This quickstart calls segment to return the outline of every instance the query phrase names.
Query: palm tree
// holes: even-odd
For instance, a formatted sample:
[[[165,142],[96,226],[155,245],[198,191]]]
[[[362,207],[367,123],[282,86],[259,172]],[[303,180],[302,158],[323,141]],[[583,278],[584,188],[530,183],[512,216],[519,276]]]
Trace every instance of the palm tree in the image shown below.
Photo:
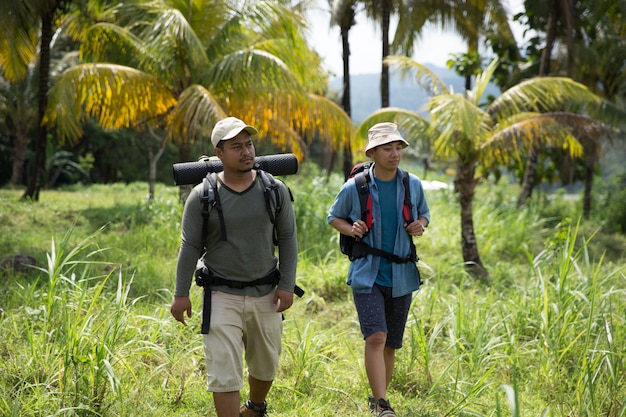
[[[81,47],[82,58],[93,62],[79,65],[67,70],[58,80],[51,92],[51,103],[47,120],[54,125],[60,138],[69,140],[81,136],[83,120],[93,116],[101,127],[112,129],[131,127],[143,130],[163,143],[168,140],[183,143],[207,137],[213,124],[227,114],[235,115],[259,127],[261,137],[284,149],[294,152],[303,160],[307,155],[307,142],[317,134],[338,150],[352,133],[353,125],[349,118],[337,105],[307,91],[318,89],[321,85],[312,52],[305,48],[304,38],[298,34],[299,26],[298,16],[275,2],[252,3],[246,10],[235,10],[212,3],[211,17],[197,34],[180,11],[157,1],[135,7],[132,11],[141,13],[143,24],[116,25],[109,23],[99,23],[89,30]],[[133,23],[132,14],[120,13]],[[157,162],[158,152],[152,159],[152,166]]]
[[[549,76],[551,72],[551,61],[553,51],[557,37],[557,25],[559,22],[559,16],[563,16],[567,24],[568,29],[567,33],[568,55],[571,56],[572,35],[571,29],[572,15],[570,11],[571,0],[564,0],[563,4],[568,5],[561,10],[560,4],[562,0],[549,0],[540,6],[546,8],[546,33],[545,46],[541,54],[539,69],[539,76]],[[528,154],[523,178],[521,191],[518,197],[518,206],[522,205],[531,197],[533,189],[535,185],[536,171],[539,155],[538,149],[532,149]],[[569,66],[568,75],[571,76],[571,66]],[[560,11],[564,12],[562,15]]]
[[[389,69],[386,58],[391,52],[408,56],[413,55],[415,39],[419,38],[422,30],[426,23],[439,23],[445,28],[449,26],[455,29],[462,37],[468,41],[468,56],[476,56],[478,52],[478,44],[480,37],[485,35],[487,31],[495,27],[508,45],[515,45],[515,40],[508,22],[506,11],[499,0],[448,1],[444,0],[413,0],[402,2],[398,2],[391,0],[364,0],[365,12],[369,18],[381,24],[382,43],[381,96],[381,107],[388,107],[390,102],[389,95]],[[391,15],[399,15],[399,20],[392,44],[389,42],[390,19]],[[466,77],[466,90],[471,89],[471,77],[469,73]],[[335,0],[335,3],[345,3],[350,0]],[[344,5],[340,10],[346,10]]]
[[[538,112],[545,110],[559,109],[567,102],[586,103],[586,108],[600,105],[603,101],[580,84],[566,78],[553,78],[543,77],[527,80],[507,90],[485,107],[483,103],[483,95],[497,64],[496,59],[477,77],[474,88],[465,94],[453,94],[434,73],[409,58],[394,56],[387,59],[388,63],[396,65],[404,72],[415,71],[415,80],[433,93],[426,105],[431,121],[427,122],[416,113],[395,109],[382,109],[368,117],[358,128],[356,136],[362,136],[371,125],[380,121],[395,121],[404,129],[407,138],[434,139],[433,145],[435,157],[456,160],[457,167],[454,185],[460,204],[461,236],[462,255],[469,273],[476,277],[487,277],[488,273],[480,258],[474,229],[472,205],[475,189],[479,180],[477,173],[478,168],[490,169],[519,154],[521,149],[540,142],[545,146],[565,146],[572,154],[579,155],[582,150],[580,145],[566,130],[558,135],[540,135],[544,128],[553,128],[556,123],[555,119]]]
[[[34,66],[30,66],[24,78],[19,80],[9,81],[0,76],[0,95],[2,103],[0,107],[3,118],[9,122],[10,127],[6,127],[6,132],[13,137],[13,151],[12,170],[10,183],[14,185],[21,185],[24,179],[23,176],[24,166],[27,159],[27,153],[29,141],[29,135],[33,129],[37,119],[37,109],[32,107],[32,103],[37,99],[35,72]]]
[[[466,69],[462,74],[465,78],[465,89],[470,91],[472,78],[481,67],[479,57],[479,43],[481,39],[485,40],[488,34],[497,31],[500,42],[508,46],[512,53],[518,54],[515,40],[503,2],[499,0],[437,1],[412,0],[404,3],[404,7],[401,13],[393,44],[393,51],[399,55],[412,56],[414,51],[414,40],[419,37],[424,25],[429,22],[440,25],[444,29],[450,29],[467,42],[467,51],[461,58]]]
[[[575,3],[571,0],[557,1],[551,0],[545,3],[534,3],[527,5],[533,8],[529,22],[531,29],[544,30],[545,46],[541,52],[539,74],[545,76],[552,74],[565,74],[583,83],[593,92],[610,101],[617,101],[620,89],[624,88],[626,76],[622,68],[626,53],[623,43],[624,24],[623,13],[619,5],[611,1],[584,1]],[[537,162],[539,152],[536,150],[528,154],[522,188],[518,200],[518,205],[523,205],[531,196],[535,183]],[[585,183],[584,213],[588,216],[591,204],[591,185],[588,174]],[[598,137],[593,138],[584,132],[580,137],[585,143],[594,142],[593,148],[599,148],[601,139],[611,136],[600,132]],[[599,107],[600,113],[592,114],[593,119],[613,124],[613,120],[605,119],[607,106]],[[585,131],[605,132],[605,128],[597,129],[590,124]],[[591,161],[585,158],[584,166],[586,171],[594,169],[587,164]],[[572,125],[580,132],[579,124],[575,120]]]
[[[585,170],[583,200],[583,217],[589,218],[591,211],[592,199],[591,194],[592,190],[595,165],[602,152],[602,141],[606,139],[610,144],[612,141],[612,132],[610,128],[603,123],[586,116],[578,116],[578,120],[574,121],[575,117],[568,115],[565,122],[561,124],[566,126],[577,140],[582,144]]]
[[[500,0],[491,0],[487,1],[479,0],[475,0],[467,2],[460,2],[461,6],[455,11],[455,21],[458,33],[467,41],[467,50],[466,57],[480,57],[479,44],[480,39],[486,39],[487,34],[491,32],[498,33],[499,41],[508,47],[505,48],[510,54],[511,50],[515,56],[519,56],[516,43],[508,18],[505,8]],[[465,73],[465,89],[470,91],[472,78],[476,73]],[[480,59],[477,59],[479,69],[480,67]]]
[[[608,112],[595,112],[597,118],[572,112],[552,112],[543,114],[556,122],[555,127],[559,130],[555,132],[547,132],[545,128],[542,134],[558,135],[566,131],[581,144],[583,150],[582,155],[563,154],[562,148],[554,147],[548,150],[541,147],[541,143],[529,143],[525,156],[526,162],[521,183],[521,189],[517,202],[518,207],[523,206],[531,194],[534,187],[539,181],[536,177],[537,167],[540,153],[547,154],[547,158],[551,158],[550,154],[562,155],[561,160],[566,160],[560,164],[561,177],[570,174],[571,161],[582,158],[585,172],[584,177],[583,215],[588,218],[591,208],[591,194],[593,182],[594,167],[602,151],[602,145],[604,141],[612,142],[612,128],[598,119],[612,120],[613,125],[624,125],[623,121],[616,119],[614,115],[619,114],[620,110],[614,109]]]
[[[559,35],[558,26],[566,25],[562,32],[567,50],[568,61],[567,70],[567,74],[570,78],[573,72],[574,56],[574,40],[575,36],[574,17],[575,14],[573,0],[548,0],[545,4],[546,10],[546,14],[545,18],[546,22],[545,32],[546,36],[545,45],[541,55],[539,74],[541,76],[546,76],[552,73],[551,68],[551,63],[553,51]]]
[[[356,0],[333,0],[331,7],[331,24],[339,25],[342,44],[343,80],[343,89],[341,102],[343,110],[351,117],[351,100],[350,77],[350,63],[349,59],[350,55],[349,32],[351,28],[355,25],[356,4]],[[344,178],[347,179],[353,165],[353,161],[351,145],[349,139],[344,146],[343,153],[343,168]]]
[[[389,55],[390,49],[389,30],[390,32],[390,19],[393,14],[398,12],[401,3],[393,0],[362,0],[357,2],[356,0],[333,0],[331,8],[333,21],[339,23],[342,30],[342,42],[344,41],[343,34],[343,30],[346,29],[346,35],[345,42],[347,42],[347,30],[354,24],[354,16],[358,2],[359,4],[363,5],[366,16],[375,22],[380,23],[382,38],[382,58],[380,90],[381,94],[381,107],[389,107],[389,69],[387,65],[384,61],[384,58]],[[346,64],[347,58],[346,52],[349,56],[349,49],[346,50],[347,43],[344,46],[344,70]],[[344,71],[344,80],[346,79],[346,75]]]
[[[37,125],[37,133],[34,145],[34,157],[29,166],[26,191],[21,198],[38,201],[40,189],[43,185],[43,173],[46,159],[47,133],[47,127],[42,123],[47,105],[50,68],[50,46],[53,36],[55,19],[64,12],[69,2],[62,0],[25,0],[4,2],[0,8],[0,19],[7,35],[0,39],[2,46],[0,56],[0,63],[4,71],[4,76],[10,81],[16,81],[23,80],[27,73],[28,65],[33,62],[38,50],[39,62],[37,110],[38,108]]]

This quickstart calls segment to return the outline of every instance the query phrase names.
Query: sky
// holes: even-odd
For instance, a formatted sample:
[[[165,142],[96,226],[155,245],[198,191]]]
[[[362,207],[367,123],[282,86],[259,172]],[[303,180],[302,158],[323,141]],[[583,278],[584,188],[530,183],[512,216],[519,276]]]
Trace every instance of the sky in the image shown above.
[[[338,26],[330,28],[330,20],[328,0],[314,0],[315,7],[311,9],[307,16],[311,25],[308,38],[313,48],[323,59],[323,66],[335,76],[341,77],[343,72],[341,40]],[[356,23],[349,32],[349,39],[351,51],[350,60],[350,74],[376,73],[380,72],[382,51],[380,28],[357,12]],[[442,32],[438,27],[428,27],[416,45],[413,59],[422,64],[433,64],[445,68],[450,54],[465,52],[466,46],[457,35]],[[503,0],[511,19],[514,14],[523,11],[523,0]],[[515,37],[519,44],[522,39],[522,29],[513,22],[511,22]],[[390,37],[393,37],[394,27],[390,31]]]

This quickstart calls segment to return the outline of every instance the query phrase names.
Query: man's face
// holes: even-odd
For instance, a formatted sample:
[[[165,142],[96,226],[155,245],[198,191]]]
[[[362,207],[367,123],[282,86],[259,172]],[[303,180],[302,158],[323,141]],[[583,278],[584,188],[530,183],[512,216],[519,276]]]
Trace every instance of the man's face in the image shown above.
[[[378,146],[371,151],[371,156],[374,161],[378,166],[382,166],[386,169],[394,169],[398,167],[401,160],[404,147],[403,143],[399,141],[393,142]]]
[[[255,158],[255,149],[250,135],[246,132],[242,130],[238,135],[231,139],[222,142],[220,147],[216,148],[216,154],[222,162],[224,168],[241,172],[247,172],[253,169]]]

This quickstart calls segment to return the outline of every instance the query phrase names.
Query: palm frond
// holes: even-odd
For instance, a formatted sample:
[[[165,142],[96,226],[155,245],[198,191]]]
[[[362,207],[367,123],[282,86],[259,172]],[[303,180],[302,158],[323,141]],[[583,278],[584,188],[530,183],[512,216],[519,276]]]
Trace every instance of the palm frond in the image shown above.
[[[220,60],[225,56],[229,54],[240,50],[249,46],[250,39],[246,32],[242,31],[242,23],[243,17],[237,13],[233,13],[233,15],[222,24],[215,28],[209,39],[205,40],[205,49],[210,62],[215,62]]]
[[[168,0],[166,5],[181,11],[193,29],[194,33],[205,47],[205,51],[210,57],[207,47],[213,40],[215,36],[223,25],[231,18],[234,13],[229,5],[230,2],[225,2],[209,0]],[[225,43],[222,47],[228,47]]]
[[[388,107],[380,109],[370,115],[359,125],[355,135],[355,140],[363,145],[367,143],[368,135],[368,131],[373,125],[383,122],[392,122],[396,124],[408,142],[415,145],[419,142],[428,142],[429,139],[426,133],[429,126],[429,122],[417,113],[401,108]]]
[[[253,45],[256,49],[265,51],[279,58],[285,65],[301,86],[307,91],[322,92],[327,89],[328,76],[325,72],[320,70],[321,62],[320,56],[311,51],[306,44],[306,40],[300,39],[273,38],[271,39],[264,39]]]
[[[209,66],[209,60],[204,50],[204,46],[185,17],[176,9],[167,9],[162,12],[152,24],[144,26],[140,38],[149,40],[147,44],[151,51],[151,56],[161,57],[158,72],[150,72],[163,78],[167,78],[167,74],[177,74],[188,73],[192,77],[201,70]]]
[[[420,4],[416,6],[413,2],[401,2],[401,12],[398,17],[398,24],[390,48],[393,53],[398,55],[411,56],[415,53],[415,41],[420,39],[423,33],[423,29],[431,17],[431,9],[424,5]],[[439,2],[441,5],[443,2]]]
[[[439,134],[434,147],[436,153],[446,157],[456,154],[461,154],[477,147],[487,138],[492,128],[492,123],[488,114],[475,104],[462,95],[458,93],[437,96],[432,98],[428,103],[432,119],[429,131],[431,135]]]
[[[450,93],[444,82],[433,72],[425,66],[416,62],[408,57],[392,55],[385,58],[385,62],[389,65],[400,70],[402,76],[406,77],[413,73],[414,73],[414,81],[423,88],[431,96]]]
[[[354,0],[332,0],[330,4],[331,15],[331,19],[330,23],[333,25],[339,25],[346,14],[353,6],[357,2]]]
[[[590,91],[583,85],[568,78],[554,77],[540,77],[525,81],[506,91],[489,106],[488,111],[493,117],[506,118],[516,113],[531,111],[549,113],[559,113],[557,112],[585,115],[616,128],[624,128],[626,124],[626,110],[613,104]]]
[[[227,116],[226,112],[222,108],[218,100],[206,89],[200,85],[194,84],[184,90],[172,111],[169,120],[168,136],[176,142],[185,142],[204,137],[208,137],[213,125],[219,120]]]
[[[145,124],[149,126],[160,126],[163,118],[176,103],[176,99],[160,80],[153,76],[132,68],[110,64],[82,64],[72,68],[59,77],[50,90],[50,97],[45,122],[55,126],[61,140],[76,140],[82,133],[81,123],[89,117],[94,117],[100,126],[106,129],[116,129],[128,127],[140,127]]]
[[[480,147],[481,154],[491,155],[497,160],[508,165],[512,157],[529,154],[532,149],[540,149],[557,148],[562,149],[574,157],[578,157],[582,154],[583,148],[577,137],[579,137],[584,125],[588,124],[597,126],[597,122],[586,116],[570,113],[526,113],[517,115],[512,119],[507,120],[508,124],[498,126],[489,140]],[[573,130],[572,126],[579,126]]]
[[[264,50],[279,58],[287,66],[298,81],[302,85],[309,91],[322,92],[327,88],[327,78],[324,71],[320,71],[321,63],[321,57],[311,49],[303,32],[304,23],[301,23],[301,16],[292,10],[286,10],[283,6],[271,8],[277,16],[272,19],[269,15],[261,24],[254,22],[259,29],[250,34],[251,39],[249,45],[255,49]]]
[[[604,99],[600,99],[600,102],[580,102],[566,103],[563,109],[565,112],[585,114],[598,121],[600,121],[617,129],[622,129],[626,128],[626,108],[620,107]]]
[[[131,67],[138,67],[141,62],[149,58],[149,54],[146,47],[141,39],[126,28],[109,23],[98,23],[90,27],[85,33],[80,50],[81,56],[81,60],[91,62],[115,62],[119,65],[123,65]]]
[[[59,31],[73,40],[78,42],[82,42],[85,34],[95,22],[105,22],[114,23],[120,25],[120,16],[129,6],[121,2],[114,2],[90,1],[81,4],[76,7],[69,8],[69,12],[63,15]]]
[[[512,58],[519,56],[519,52],[516,40],[511,27],[509,17],[507,11],[504,6],[504,2],[500,1],[491,1],[487,2],[488,8],[487,13],[489,20],[497,29],[500,41],[505,44],[510,53],[512,47],[514,52]]]
[[[354,143],[355,127],[352,121],[342,108],[333,101],[325,97],[310,93],[312,94],[308,94],[309,102],[309,114],[310,114],[308,126],[299,121],[295,122],[302,125],[298,127],[304,132],[310,141],[314,134],[318,134],[320,139],[325,143],[330,143],[334,150],[338,151],[342,149],[343,145],[349,140],[352,145],[357,146],[362,145],[358,142]]]
[[[562,111],[566,105],[571,105],[575,103],[586,106],[600,105],[602,101],[599,97],[588,90],[585,86],[566,77],[538,77],[524,81],[505,91],[493,101],[487,110],[490,114],[505,118],[515,113],[531,111],[543,112]]]
[[[9,17],[7,21],[3,20],[3,30],[0,30],[0,68],[2,68],[2,74],[8,81],[21,81],[27,76],[29,65],[37,61],[38,55],[38,23],[34,16],[29,16],[26,9],[21,12],[13,10],[10,9],[3,12]],[[24,7],[24,2],[7,2],[12,5],[15,4]],[[21,13],[24,20],[19,19]]]
[[[254,125],[259,131],[260,140],[269,139],[271,143],[294,153],[299,159],[306,158],[307,144],[316,138],[325,143],[330,144],[333,149],[338,150],[346,143],[352,140],[354,133],[354,125],[346,113],[334,102],[324,97],[310,93],[306,95],[292,95],[284,94],[259,97],[251,107],[248,100],[243,101],[236,98],[229,101],[229,113],[234,114]]]
[[[488,85],[498,65],[498,60],[494,58],[489,64],[480,74],[476,77],[474,87],[472,90],[467,93],[467,99],[478,106],[480,102]]]
[[[256,31],[267,37],[282,37],[287,33],[296,34],[305,22],[303,17],[298,11],[287,5],[287,3],[283,4],[279,2],[262,0],[251,3],[249,7],[239,9],[246,20],[250,22]]]
[[[202,84],[212,91],[229,96],[238,94],[249,95],[254,91],[258,94],[285,91],[301,91],[301,86],[283,61],[268,52],[252,48],[234,52],[223,57],[212,65],[202,77]]]

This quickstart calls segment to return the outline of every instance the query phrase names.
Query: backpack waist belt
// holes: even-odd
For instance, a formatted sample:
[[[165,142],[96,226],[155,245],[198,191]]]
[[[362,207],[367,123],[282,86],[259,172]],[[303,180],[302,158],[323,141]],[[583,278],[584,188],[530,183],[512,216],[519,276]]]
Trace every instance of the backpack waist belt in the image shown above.
[[[376,248],[370,246],[358,238],[354,243],[353,251],[352,255],[353,259],[361,258],[368,254],[372,254],[376,256],[382,257],[394,263],[400,263],[417,262],[419,259],[416,253],[415,246],[411,244],[411,253],[406,257],[401,257],[395,254]]]
[[[221,277],[215,276],[208,268],[204,267],[196,270],[196,284],[204,288],[203,307],[203,312],[201,330],[201,334],[208,334],[210,326],[211,306],[211,287],[218,286],[226,286],[230,288],[241,289],[248,287],[267,285],[277,285],[280,280],[280,271],[276,268],[264,277],[251,281],[245,282],[229,280]],[[303,297],[304,291],[296,285],[294,292],[298,297]]]

